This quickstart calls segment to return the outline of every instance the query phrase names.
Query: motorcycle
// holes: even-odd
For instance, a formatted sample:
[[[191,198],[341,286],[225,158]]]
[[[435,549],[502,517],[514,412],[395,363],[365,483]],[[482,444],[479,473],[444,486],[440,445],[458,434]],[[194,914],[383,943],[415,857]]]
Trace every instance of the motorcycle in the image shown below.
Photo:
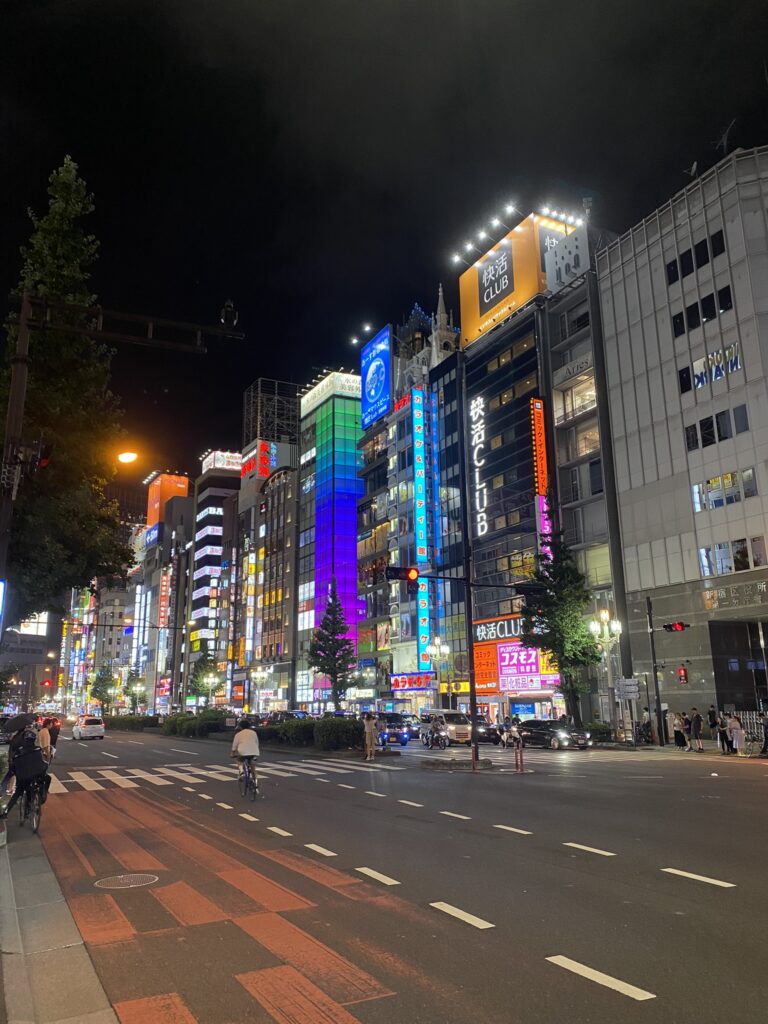
[[[441,730],[436,733],[431,731],[423,733],[421,738],[424,746],[428,749],[433,749],[436,745],[443,750],[449,745],[447,730]]]

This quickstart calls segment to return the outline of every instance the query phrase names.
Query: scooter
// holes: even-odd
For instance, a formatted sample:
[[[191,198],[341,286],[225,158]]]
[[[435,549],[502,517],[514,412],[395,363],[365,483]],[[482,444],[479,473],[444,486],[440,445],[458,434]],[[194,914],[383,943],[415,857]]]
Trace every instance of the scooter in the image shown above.
[[[421,738],[424,746],[429,749],[433,749],[436,745],[443,750],[449,745],[448,735],[446,730],[441,730],[436,734],[431,731],[423,733]]]

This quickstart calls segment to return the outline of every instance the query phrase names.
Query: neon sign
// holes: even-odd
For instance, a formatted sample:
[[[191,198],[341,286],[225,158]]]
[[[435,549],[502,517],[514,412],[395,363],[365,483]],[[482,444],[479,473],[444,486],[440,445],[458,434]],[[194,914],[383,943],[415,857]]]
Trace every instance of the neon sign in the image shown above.
[[[472,400],[469,411],[470,425],[470,449],[472,466],[471,471],[472,487],[475,510],[475,532],[478,537],[484,536],[488,531],[487,508],[487,485],[481,476],[481,470],[485,463],[484,451],[486,446],[486,417],[485,400],[481,395]]]

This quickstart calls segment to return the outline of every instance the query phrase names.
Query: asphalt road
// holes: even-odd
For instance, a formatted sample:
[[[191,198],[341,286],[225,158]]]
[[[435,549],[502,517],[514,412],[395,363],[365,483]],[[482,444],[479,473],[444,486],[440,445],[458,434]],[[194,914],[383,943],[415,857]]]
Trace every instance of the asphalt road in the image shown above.
[[[765,996],[764,922],[768,908],[764,880],[768,762],[658,751],[528,752],[525,774],[514,774],[511,753],[483,748],[498,767],[484,774],[422,770],[425,752],[415,746],[372,767],[359,760],[268,750],[262,758],[263,798],[252,804],[239,797],[226,744],[110,731],[103,742],[60,739],[51,797],[45,807],[41,837],[101,978],[123,1024],[228,1024],[237,1020],[289,1024],[422,1021],[550,1022],[559,1016],[580,1022],[660,1020],[680,1024],[729,1018],[760,1019]],[[147,872],[158,881],[132,889],[100,890],[94,881],[130,872]]]

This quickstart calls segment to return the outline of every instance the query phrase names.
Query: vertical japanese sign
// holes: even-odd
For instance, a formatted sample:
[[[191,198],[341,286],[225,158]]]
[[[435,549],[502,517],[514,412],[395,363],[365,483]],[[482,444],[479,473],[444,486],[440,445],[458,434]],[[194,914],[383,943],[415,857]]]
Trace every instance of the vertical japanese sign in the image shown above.
[[[425,423],[425,398],[423,390],[414,388],[411,392],[414,486],[413,490],[414,510],[415,551],[417,565],[425,565],[428,561],[427,509]],[[427,580],[420,579],[418,584],[417,599],[417,667],[420,672],[432,666],[426,649],[429,645],[429,585]]]
[[[484,452],[486,445],[486,414],[485,399],[481,396],[476,396],[470,403],[469,411],[470,457],[470,487],[473,495],[474,513],[473,519],[476,537],[483,537],[488,531],[487,506],[487,486],[481,469],[485,464]]]
[[[552,552],[549,545],[542,538],[552,536],[553,526],[547,497],[548,485],[548,465],[546,449],[546,436],[544,410],[544,404],[542,398],[532,398],[530,402],[531,424],[531,437],[534,477],[536,520],[539,550],[543,554],[548,555]]]

